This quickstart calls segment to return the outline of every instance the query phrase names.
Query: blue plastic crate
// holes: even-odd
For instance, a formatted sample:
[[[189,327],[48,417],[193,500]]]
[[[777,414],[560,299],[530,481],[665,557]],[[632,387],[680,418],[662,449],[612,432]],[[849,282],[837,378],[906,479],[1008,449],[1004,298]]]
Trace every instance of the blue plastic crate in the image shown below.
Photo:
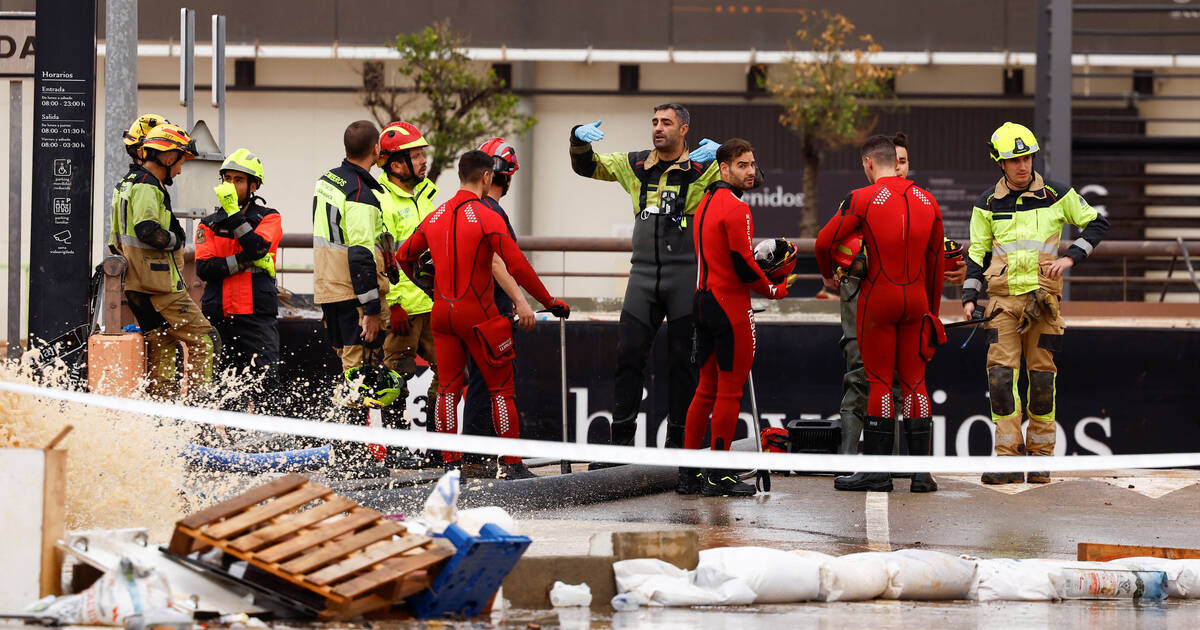
[[[511,535],[495,524],[484,524],[478,537],[472,537],[454,523],[442,534],[455,545],[457,551],[434,581],[430,588],[408,599],[409,610],[416,618],[471,617],[479,615],[531,543],[531,539],[525,536]]]

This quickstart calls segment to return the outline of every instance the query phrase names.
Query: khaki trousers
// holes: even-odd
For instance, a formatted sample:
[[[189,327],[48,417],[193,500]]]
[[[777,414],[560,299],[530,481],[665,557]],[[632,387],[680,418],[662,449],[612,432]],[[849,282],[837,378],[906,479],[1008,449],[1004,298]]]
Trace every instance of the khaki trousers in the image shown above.
[[[987,366],[992,418],[996,425],[996,455],[1017,455],[1025,452],[1036,455],[1052,455],[1057,431],[1055,423],[1055,384],[1057,368],[1054,362],[1054,354],[1061,350],[1065,324],[1058,307],[1059,297],[1040,291],[1016,296],[994,296],[990,298],[986,316],[1003,309],[986,327],[989,344]],[[1017,387],[1022,358],[1025,364],[1029,386],[1023,406]],[[1031,420],[1023,442],[1020,429],[1023,409]]]

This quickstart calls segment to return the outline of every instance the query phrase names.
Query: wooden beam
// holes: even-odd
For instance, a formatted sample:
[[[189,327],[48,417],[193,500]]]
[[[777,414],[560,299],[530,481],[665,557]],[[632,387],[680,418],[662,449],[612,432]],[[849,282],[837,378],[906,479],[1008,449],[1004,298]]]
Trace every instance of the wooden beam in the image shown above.
[[[1200,549],[1140,546],[1080,542],[1077,548],[1077,559],[1081,561],[1107,561],[1120,558],[1135,557],[1150,557],[1174,559],[1200,559]]]

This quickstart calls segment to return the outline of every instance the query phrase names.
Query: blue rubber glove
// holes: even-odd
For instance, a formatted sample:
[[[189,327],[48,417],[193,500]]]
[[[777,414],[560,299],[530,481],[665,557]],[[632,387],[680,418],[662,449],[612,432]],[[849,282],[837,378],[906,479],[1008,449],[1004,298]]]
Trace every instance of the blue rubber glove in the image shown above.
[[[702,139],[698,147],[690,151],[689,156],[691,160],[702,163],[709,162],[715,159],[716,153],[720,145],[714,141],[706,138]]]
[[[584,142],[591,143],[604,139],[604,133],[599,128],[603,120],[597,120],[596,122],[579,126],[575,129],[574,133],[575,137]]]

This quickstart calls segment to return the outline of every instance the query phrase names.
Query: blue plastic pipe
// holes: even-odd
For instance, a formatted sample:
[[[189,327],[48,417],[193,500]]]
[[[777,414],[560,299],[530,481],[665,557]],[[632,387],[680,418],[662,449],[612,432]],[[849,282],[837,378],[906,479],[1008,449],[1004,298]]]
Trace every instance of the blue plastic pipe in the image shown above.
[[[332,463],[333,450],[331,445],[299,450],[264,453],[252,453],[214,449],[193,444],[188,444],[182,454],[189,464],[217,471],[258,473],[265,472],[293,472],[317,470]]]

